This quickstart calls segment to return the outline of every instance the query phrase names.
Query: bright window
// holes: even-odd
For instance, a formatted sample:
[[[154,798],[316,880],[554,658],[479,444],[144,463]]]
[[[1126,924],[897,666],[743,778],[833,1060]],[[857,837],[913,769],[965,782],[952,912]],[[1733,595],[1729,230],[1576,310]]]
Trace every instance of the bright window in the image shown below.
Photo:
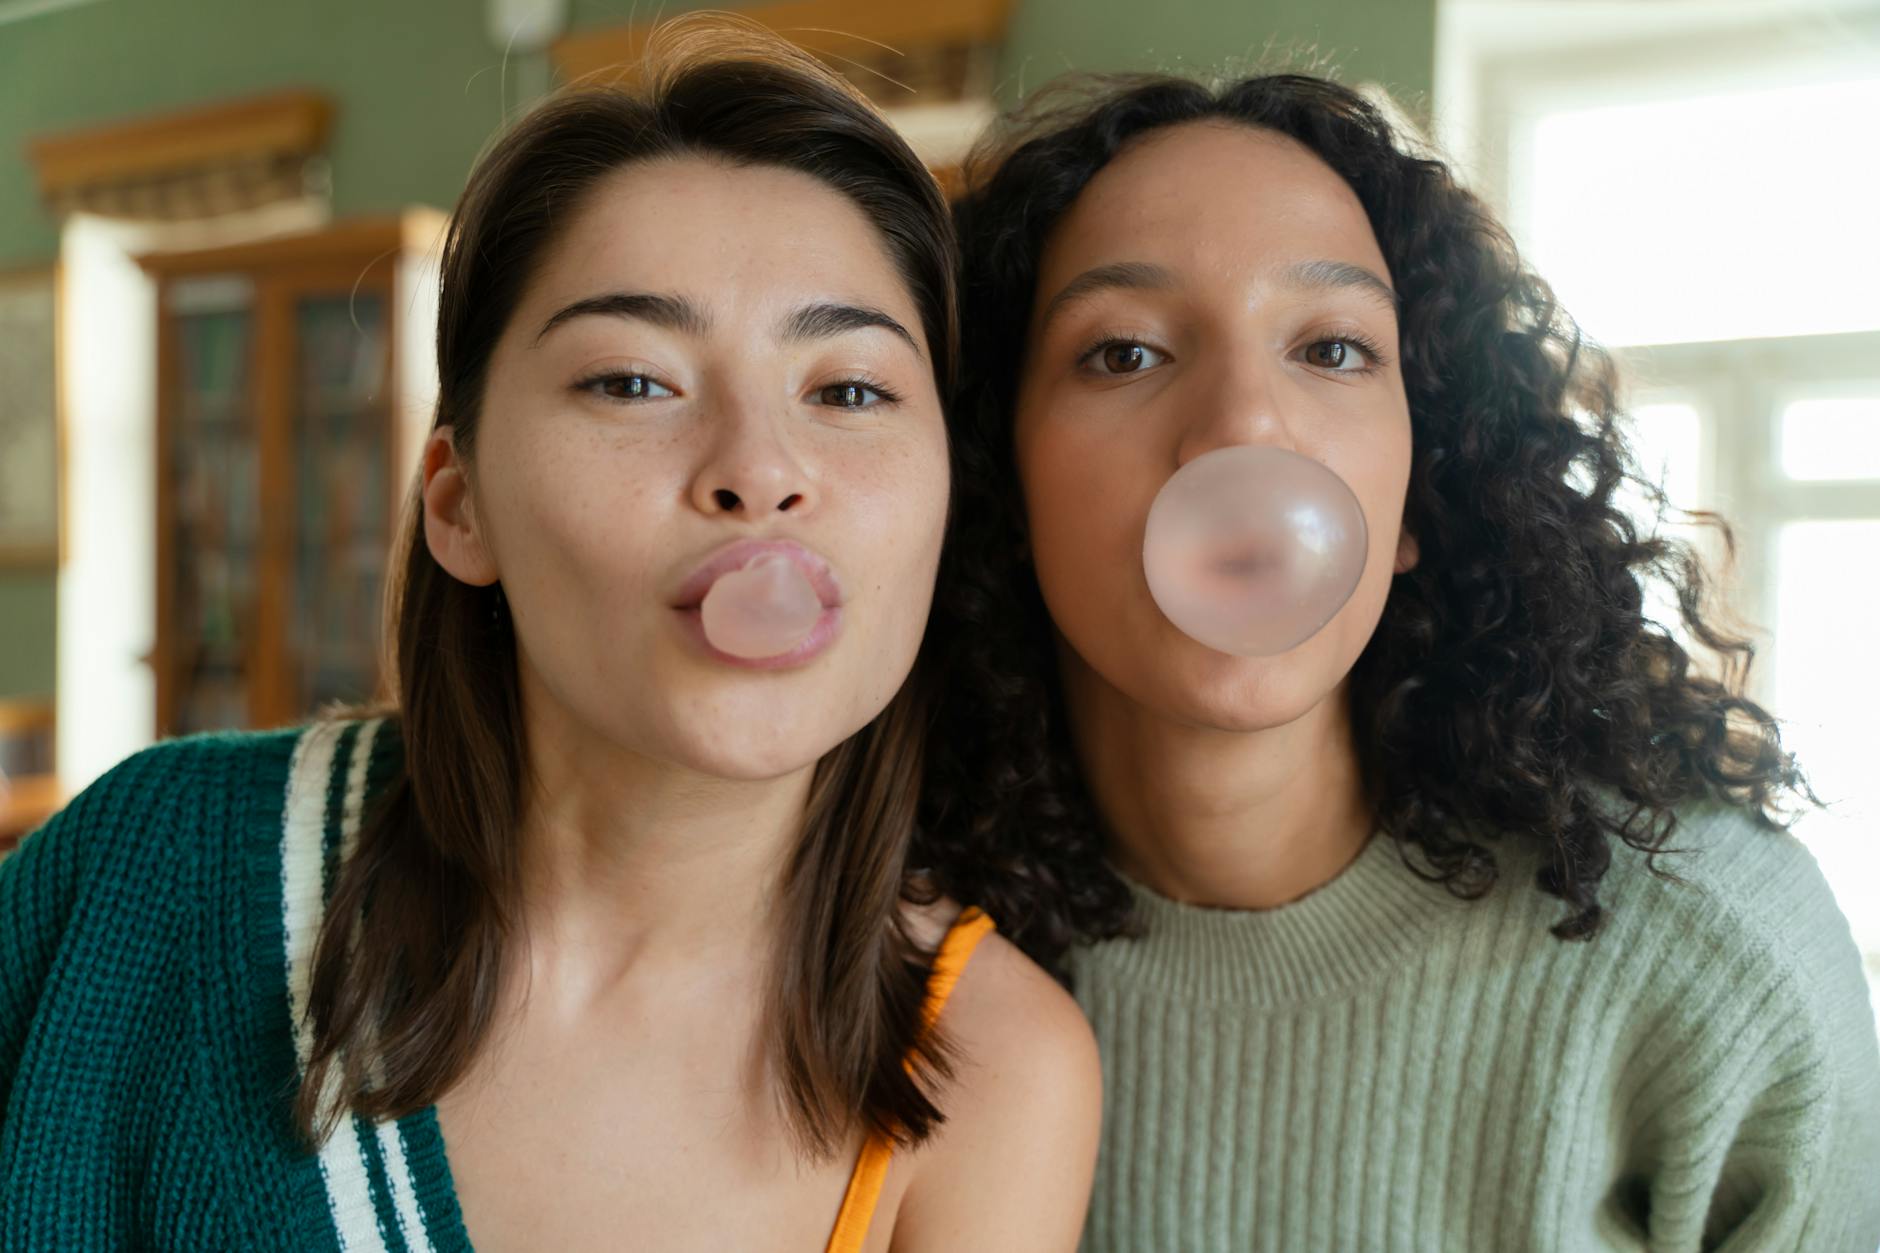
[[[1860,396],[1830,396],[1793,400],[1784,407],[1780,419],[1781,464],[1784,474],[1791,479],[1821,481],[1880,478],[1880,387],[1872,394]]]
[[[1642,534],[1659,533],[1678,540],[1693,540],[1693,528],[1681,520],[1681,513],[1699,508],[1701,485],[1702,425],[1699,412],[1691,403],[1663,402],[1634,408],[1627,434],[1642,476],[1662,489],[1669,509],[1661,522],[1656,516],[1655,505],[1630,482],[1620,488],[1619,502]],[[1668,586],[1658,580],[1647,585],[1645,614],[1680,640],[1687,640],[1676,598]]]
[[[1643,476],[1663,485],[1673,512],[1656,521],[1635,489],[1620,496],[1642,529],[1695,542],[1713,577],[1714,623],[1751,636],[1757,648],[1748,695],[1773,713],[1828,811],[1803,813],[1796,831],[1816,855],[1862,947],[1880,1017],[1880,651],[1880,247],[1880,169],[1870,132],[1880,113],[1880,67],[1871,40],[1824,19],[1811,25],[1785,10],[1769,24],[1703,28],[1695,5],[1596,5],[1532,0],[1520,6],[1451,0],[1452,31],[1458,69],[1449,76],[1463,109],[1449,145],[1465,155],[1476,138],[1486,141],[1478,183],[1506,217],[1524,256],[1591,338],[1614,349],[1631,392],[1629,437]],[[1719,534],[1679,516],[1682,509],[1714,510],[1730,525],[1737,547],[1727,566]],[[1682,639],[1673,599],[1653,585],[1646,612]],[[1576,42],[1570,35],[1605,22],[1605,35]]]
[[[1880,78],[1564,110],[1542,115],[1529,134],[1531,174],[1511,191],[1531,258],[1591,336],[1610,345],[1740,339],[1880,328],[1880,232],[1874,225],[1880,201],[1880,163],[1867,154],[1873,119],[1880,118]]]
[[[1660,485],[1672,507],[1678,511],[1698,508],[1701,467],[1701,423],[1696,408],[1685,402],[1664,402],[1639,406],[1632,411],[1632,428],[1628,433],[1634,454],[1645,477]]]
[[[1880,619],[1880,518],[1874,519],[1794,522],[1780,527],[1777,539],[1777,615],[1773,663],[1773,707],[1784,722],[1784,735],[1828,809],[1806,815],[1796,828],[1821,863],[1865,951],[1880,955],[1880,914],[1871,898],[1880,877],[1880,772],[1876,772],[1875,710],[1880,709],[1880,667],[1874,660],[1874,626]]]

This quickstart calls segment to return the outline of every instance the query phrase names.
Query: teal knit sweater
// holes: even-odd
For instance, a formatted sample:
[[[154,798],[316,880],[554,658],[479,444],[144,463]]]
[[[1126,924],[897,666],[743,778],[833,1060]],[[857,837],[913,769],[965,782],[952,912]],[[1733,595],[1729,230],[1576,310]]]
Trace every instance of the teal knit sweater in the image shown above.
[[[1086,1253],[1181,1253],[1188,1250],[1729,1250],[1873,1253],[1880,1241],[1880,1057],[1861,966],[1847,927],[1811,857],[1794,838],[1757,829],[1736,810],[1692,809],[1663,864],[1682,884],[1654,878],[1631,850],[1619,850],[1600,891],[1610,919],[1594,942],[1561,942],[1547,932],[1563,907],[1534,887],[1534,856],[1502,846],[1503,878],[1486,900],[1462,902],[1408,872],[1393,842],[1376,837],[1340,877],[1295,904],[1254,914],[1192,907],[1135,888],[1145,936],[1102,943],[1074,959],[1076,991],[1099,1035],[1106,1081],[1105,1134],[1085,1244]]]
[[[294,1026],[328,883],[372,784],[395,759],[396,739],[373,722],[286,732],[199,737],[158,745],[114,768],[0,863],[0,1249],[84,1253],[91,1250],[468,1250],[434,1109],[380,1126],[353,1119],[316,1154],[300,1151],[292,1138],[289,1107],[307,1037]]]

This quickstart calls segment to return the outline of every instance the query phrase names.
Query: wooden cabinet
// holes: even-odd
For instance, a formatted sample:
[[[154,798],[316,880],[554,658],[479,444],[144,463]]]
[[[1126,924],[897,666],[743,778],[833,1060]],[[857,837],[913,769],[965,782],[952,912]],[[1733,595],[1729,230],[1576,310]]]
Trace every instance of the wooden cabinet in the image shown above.
[[[50,701],[0,699],[0,854],[4,854],[12,845],[51,816],[66,801],[64,791],[53,772],[54,707]]]
[[[433,210],[414,210],[392,217],[343,223],[319,232],[218,249],[142,257],[159,290],[154,677],[159,736],[222,728],[279,726],[302,720],[329,701],[369,699],[378,688],[383,580],[435,399],[436,260],[444,218]]]

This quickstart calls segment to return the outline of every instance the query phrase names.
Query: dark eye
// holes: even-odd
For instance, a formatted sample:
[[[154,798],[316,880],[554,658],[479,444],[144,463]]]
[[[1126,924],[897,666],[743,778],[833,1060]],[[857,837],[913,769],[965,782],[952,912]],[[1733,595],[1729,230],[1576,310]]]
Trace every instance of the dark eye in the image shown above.
[[[1119,340],[1104,344],[1093,353],[1099,372],[1111,375],[1124,375],[1143,371],[1163,362],[1163,355],[1137,341]]]
[[[819,402],[830,407],[856,409],[868,407],[882,398],[880,393],[875,389],[856,382],[845,382],[824,386],[819,393]]]
[[[615,373],[597,377],[584,385],[609,399],[627,401],[648,399],[674,395],[672,391],[648,375],[641,373]]]
[[[1103,353],[1104,367],[1113,373],[1127,373],[1139,370],[1145,359],[1145,351],[1140,344],[1118,344],[1107,347]]]
[[[1338,371],[1357,369],[1366,364],[1363,350],[1348,341],[1333,339],[1311,343],[1305,350],[1305,358],[1308,364],[1323,369]]]

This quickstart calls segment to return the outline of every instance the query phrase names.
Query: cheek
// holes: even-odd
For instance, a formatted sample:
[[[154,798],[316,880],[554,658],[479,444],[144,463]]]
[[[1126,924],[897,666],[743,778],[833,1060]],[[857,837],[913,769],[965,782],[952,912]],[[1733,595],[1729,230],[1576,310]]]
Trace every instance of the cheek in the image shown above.
[[[1033,565],[1053,616],[1065,622],[1086,612],[1113,614],[1124,597],[1147,587],[1140,563],[1143,529],[1151,505],[1164,480],[1159,462],[1136,446],[1065,421],[1043,421],[1022,432],[1015,448]]]
[[[1356,494],[1364,512],[1367,529],[1365,566],[1356,590],[1325,633],[1319,647],[1327,650],[1325,657],[1341,674],[1350,668],[1374,633],[1393,584],[1408,482],[1411,452],[1409,421],[1406,416],[1349,450],[1338,460],[1329,462]]]
[[[879,713],[905,681],[925,635],[945,532],[950,482],[945,427],[937,416],[893,431],[830,433],[817,453],[819,499],[803,522],[803,532],[835,561],[847,598],[843,644],[817,667],[825,712],[853,729]]]
[[[1348,479],[1363,508],[1369,533],[1369,564],[1366,571],[1366,581],[1377,578],[1389,579],[1401,531],[1411,460],[1411,444],[1408,417],[1365,445],[1362,456],[1352,468]]]
[[[823,507],[842,520],[830,532],[831,542],[843,545],[837,551],[854,564],[849,577],[861,583],[850,594],[865,590],[879,602],[884,619],[913,618],[922,627],[944,541],[950,486],[946,432],[938,422],[889,446],[863,450],[836,463],[837,471],[825,482]]]
[[[556,609],[545,617],[571,622],[582,604],[614,611],[613,600],[628,606],[652,594],[659,565],[651,526],[658,514],[654,498],[673,489],[668,460],[655,449],[625,446],[602,435],[573,430],[561,431],[545,422],[530,440],[509,441],[485,488],[493,550],[512,602]]]
[[[1388,580],[1401,527],[1411,462],[1411,427],[1406,403],[1400,388],[1391,393],[1369,396],[1348,408],[1327,411],[1309,424],[1302,424],[1297,451],[1324,463],[1351,489],[1363,512],[1367,531],[1367,559],[1362,585],[1369,586],[1378,576],[1377,565],[1384,565],[1383,577]]]

